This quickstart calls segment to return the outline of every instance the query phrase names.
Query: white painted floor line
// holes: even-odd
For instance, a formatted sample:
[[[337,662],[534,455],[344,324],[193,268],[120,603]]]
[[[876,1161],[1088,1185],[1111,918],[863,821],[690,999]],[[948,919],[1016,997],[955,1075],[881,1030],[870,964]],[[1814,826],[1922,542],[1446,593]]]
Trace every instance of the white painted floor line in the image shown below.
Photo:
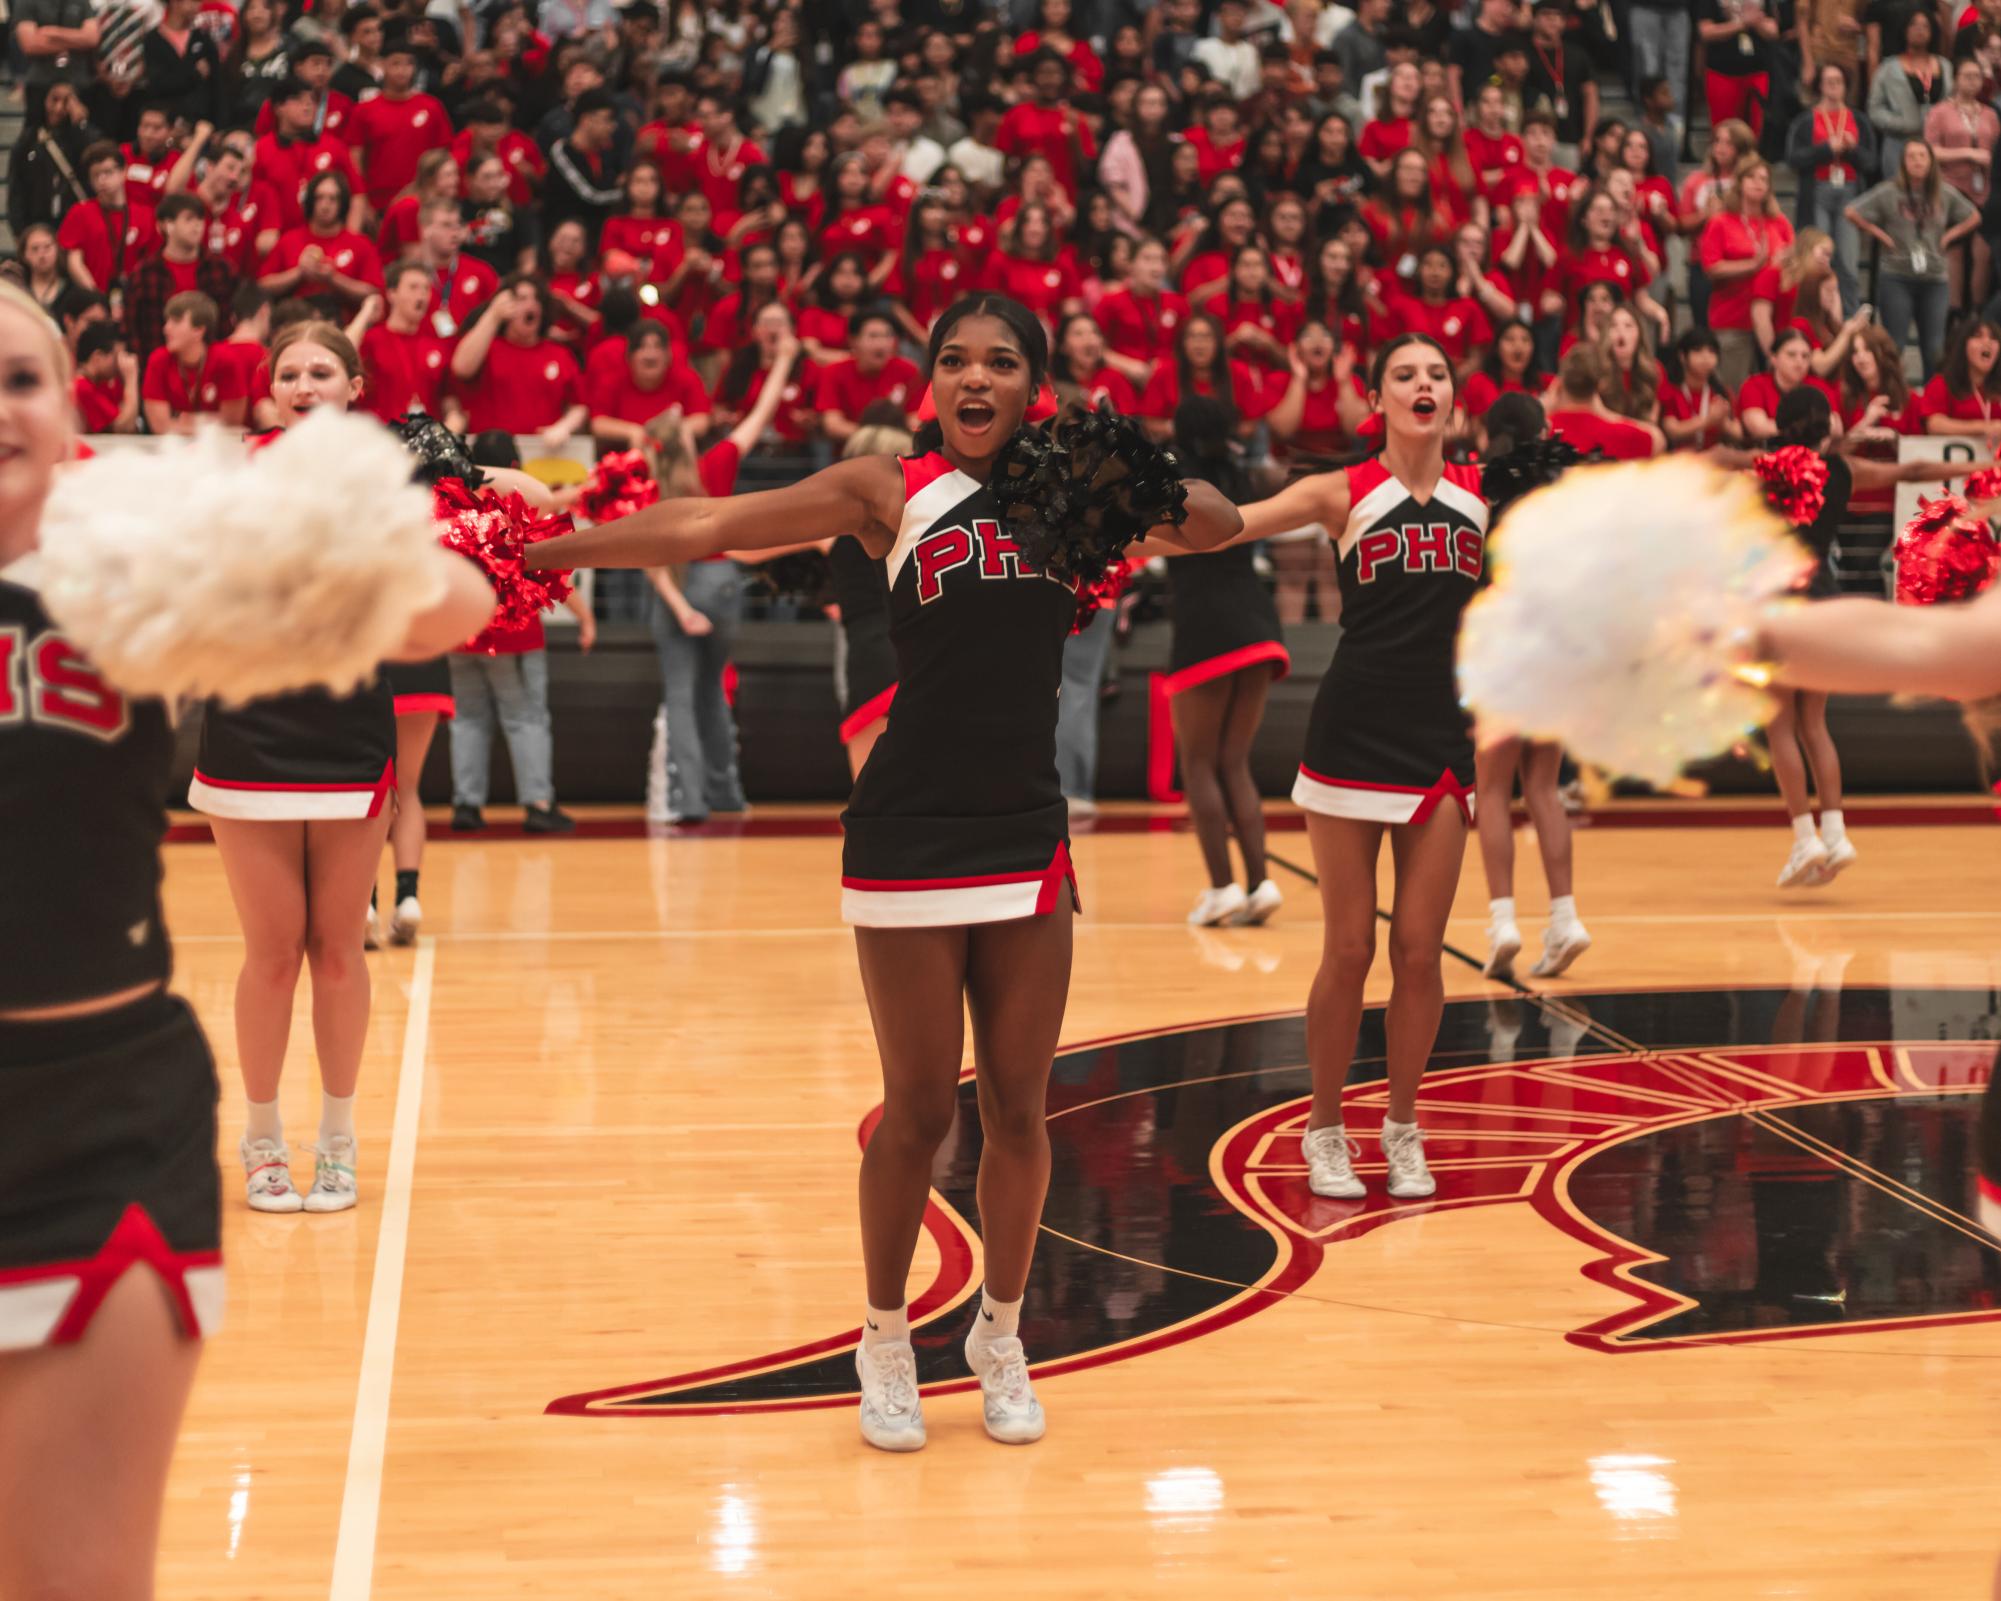
[[[388,1165],[382,1187],[381,1216],[330,1591],[332,1601],[369,1601],[379,1522],[386,1443],[423,1096],[436,952],[434,940],[426,935],[418,940],[411,983]]]

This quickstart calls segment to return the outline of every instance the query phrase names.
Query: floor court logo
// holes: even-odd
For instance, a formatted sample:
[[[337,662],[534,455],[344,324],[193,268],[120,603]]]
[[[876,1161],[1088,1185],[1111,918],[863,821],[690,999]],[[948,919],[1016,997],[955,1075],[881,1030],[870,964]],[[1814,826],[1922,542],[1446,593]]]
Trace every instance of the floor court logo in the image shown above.
[[[1972,1220],[1976,1093],[1987,1080],[1997,1025],[1988,991],[1857,989],[1833,993],[1775,989],[1623,993],[1449,1003],[1421,1108],[1439,1195],[1415,1206],[1386,1199],[1375,1137],[1385,1107],[1381,1010],[1369,1012],[1345,1105],[1371,1195],[1345,1203],[1311,1195],[1299,1146],[1308,1107],[1302,1020],[1297,1014],[1202,1024],[1071,1049],[1058,1058],[1050,1094],[1053,1180],[1022,1328],[1040,1377],[1137,1357],[1252,1317],[1307,1283],[1343,1242],[1417,1214],[1475,1207],[1522,1206],[1592,1248],[1585,1274],[1625,1295],[1626,1305],[1566,1337],[1595,1352],[1627,1353],[2001,1318],[2001,1246]],[[661,1417],[838,1406],[855,1400],[854,1328],[801,1347],[554,1400],[550,1413]],[[978,1118],[968,1080],[946,1170],[926,1216],[941,1265],[911,1308],[920,1379],[929,1394],[971,1388],[958,1350],[976,1309]]]

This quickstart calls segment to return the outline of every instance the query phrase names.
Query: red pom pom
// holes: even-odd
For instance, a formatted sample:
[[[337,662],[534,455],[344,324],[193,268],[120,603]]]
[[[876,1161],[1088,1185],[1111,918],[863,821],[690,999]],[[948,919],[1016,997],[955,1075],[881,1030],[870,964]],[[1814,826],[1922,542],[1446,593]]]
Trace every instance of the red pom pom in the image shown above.
[[[657,502],[660,492],[644,455],[637,449],[611,453],[599,458],[584,485],[577,504],[584,516],[594,523],[607,523],[630,515]]]
[[[1964,498],[1970,502],[1981,502],[2001,498],[2001,468],[1987,468],[1968,475],[1965,481]]]
[[[1075,634],[1083,631],[1098,610],[1115,605],[1129,584],[1133,570],[1132,563],[1120,560],[1113,563],[1100,578],[1093,582],[1080,585],[1077,594],[1077,609],[1071,632]]]
[[[1817,453],[1803,446],[1793,445],[1759,456],[1753,465],[1768,503],[1794,527],[1804,527],[1816,521],[1824,508],[1828,475],[1828,465]]]
[[[1970,599],[1988,586],[2001,566],[2001,543],[1997,543],[1993,528],[1958,495],[1948,495],[1920,501],[1920,510],[1897,536],[1894,547],[1897,569],[1897,600],[1902,603],[1926,605]]]
[[[442,480],[434,489],[436,512],[444,526],[439,543],[479,564],[496,591],[496,609],[487,631],[512,632],[527,628],[546,608],[567,600],[574,591],[568,571],[532,571],[523,566],[526,546],[574,530],[568,514],[543,514],[530,507],[519,493],[500,494],[491,489],[471,490],[459,478]]]

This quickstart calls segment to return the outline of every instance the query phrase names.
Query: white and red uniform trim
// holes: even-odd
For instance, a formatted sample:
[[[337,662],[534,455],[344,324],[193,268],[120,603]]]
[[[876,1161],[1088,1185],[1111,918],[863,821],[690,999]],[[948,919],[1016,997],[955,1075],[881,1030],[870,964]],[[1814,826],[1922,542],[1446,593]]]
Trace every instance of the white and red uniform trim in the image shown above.
[[[1388,512],[1411,495],[1377,458],[1347,468],[1350,484],[1359,490],[1373,478],[1375,483],[1353,498],[1348,519],[1336,543],[1338,557],[1345,559],[1360,539]],[[1477,468],[1447,464],[1436,484],[1432,498],[1452,508],[1484,532],[1487,526],[1488,506],[1477,490]]]
[[[202,1339],[220,1331],[225,1303],[225,1280],[220,1249],[176,1252],[144,1209],[132,1202],[103,1246],[91,1258],[0,1270],[0,1351],[73,1343],[82,1337],[114,1285],[135,1265],[150,1268],[166,1289],[183,1336]]]
[[[1301,765],[1292,794],[1293,801],[1303,809],[1314,813],[1393,825],[1427,823],[1442,800],[1450,799],[1458,808],[1469,827],[1473,821],[1475,795],[1446,768],[1430,787],[1420,788],[1330,778]]]
[[[1171,697],[1202,684],[1262,664],[1273,664],[1277,670],[1271,675],[1274,682],[1287,676],[1290,668],[1290,654],[1281,640],[1266,640],[1234,649],[1163,676],[1165,694]]]
[[[399,717],[435,712],[443,719],[450,720],[455,717],[455,697],[449,693],[429,692],[398,694],[393,697],[394,714]]]
[[[1080,909],[1080,896],[1067,845],[1060,845],[1049,866],[1038,873],[989,875],[946,879],[897,881],[843,877],[842,915],[845,922],[864,927],[952,926],[1008,921],[1048,915],[1057,909],[1059,892],[1067,886],[1074,911]]]
[[[372,785],[258,783],[214,778],[195,770],[188,793],[190,807],[207,815],[234,820],[339,820],[373,818],[379,814],[396,785],[393,758]]]

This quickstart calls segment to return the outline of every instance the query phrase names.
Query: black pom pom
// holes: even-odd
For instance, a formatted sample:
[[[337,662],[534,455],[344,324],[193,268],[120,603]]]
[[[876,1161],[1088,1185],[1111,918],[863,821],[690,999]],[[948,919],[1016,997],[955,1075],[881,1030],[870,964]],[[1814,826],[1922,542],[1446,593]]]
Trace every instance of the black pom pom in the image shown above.
[[[434,418],[420,412],[410,412],[387,425],[417,461],[415,480],[433,488],[444,479],[457,478],[473,489],[486,483],[486,474],[471,460],[465,440]]]
[[[1483,467],[1480,492],[1489,503],[1489,519],[1496,522],[1505,508],[1525,495],[1552,482],[1571,467],[1598,456],[1596,452],[1588,459],[1566,440],[1549,434],[1523,442]]]
[[[1028,564],[1060,580],[1085,585],[1097,583],[1129,544],[1160,524],[1181,525],[1186,519],[1186,489],[1175,453],[1148,440],[1135,421],[1105,407],[1059,425],[1048,434],[1026,429],[1016,434],[1003,449],[989,481],[1011,535]]]
[[[788,553],[751,569],[761,576],[775,597],[789,597],[806,604],[817,603],[831,588],[830,566],[826,555],[816,549]]]

